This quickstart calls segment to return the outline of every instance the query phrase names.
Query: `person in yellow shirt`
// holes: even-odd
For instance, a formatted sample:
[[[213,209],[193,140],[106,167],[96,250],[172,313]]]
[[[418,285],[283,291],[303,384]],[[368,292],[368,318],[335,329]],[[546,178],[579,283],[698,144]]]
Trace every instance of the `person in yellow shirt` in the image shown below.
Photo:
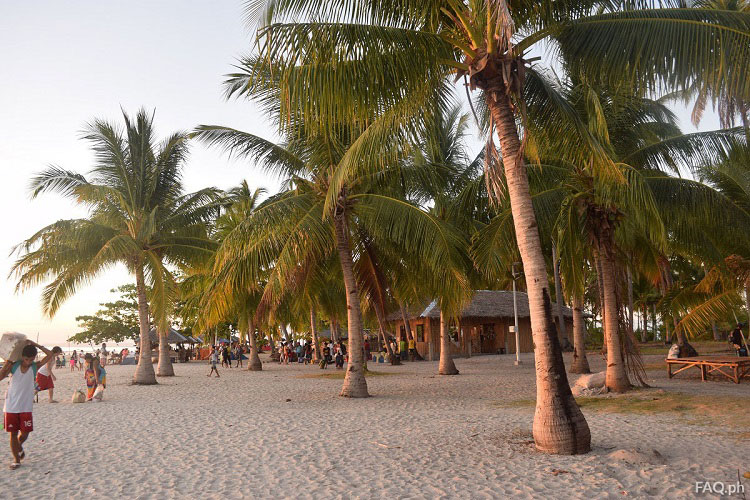
[[[414,361],[416,357],[416,344],[413,338],[410,338],[408,342],[408,347],[409,357],[411,361]]]

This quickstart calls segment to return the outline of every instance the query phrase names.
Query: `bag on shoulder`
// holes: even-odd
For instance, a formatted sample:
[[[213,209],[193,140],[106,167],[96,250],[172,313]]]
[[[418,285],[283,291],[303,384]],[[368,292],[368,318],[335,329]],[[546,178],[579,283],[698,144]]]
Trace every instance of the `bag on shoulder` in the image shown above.
[[[86,396],[82,390],[78,389],[73,394],[72,399],[72,403],[85,403],[86,401]]]

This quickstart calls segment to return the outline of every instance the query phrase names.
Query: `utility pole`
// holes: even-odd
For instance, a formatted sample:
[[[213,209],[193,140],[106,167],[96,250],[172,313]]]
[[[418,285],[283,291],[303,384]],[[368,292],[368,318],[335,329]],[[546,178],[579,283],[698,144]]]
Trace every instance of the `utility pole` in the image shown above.
[[[518,366],[521,364],[520,357],[520,342],[518,322],[517,297],[516,288],[516,280],[521,277],[523,273],[522,271],[517,271],[517,266],[522,266],[522,263],[518,262],[514,262],[512,265],[513,289],[514,317],[514,325],[513,329],[515,336],[516,359],[514,364]]]

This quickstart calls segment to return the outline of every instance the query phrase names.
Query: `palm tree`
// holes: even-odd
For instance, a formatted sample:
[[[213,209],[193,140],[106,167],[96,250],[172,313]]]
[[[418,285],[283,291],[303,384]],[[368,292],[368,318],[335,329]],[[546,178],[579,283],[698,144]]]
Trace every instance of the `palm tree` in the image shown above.
[[[559,346],[554,334],[544,257],[536,226],[523,158],[523,147],[516,120],[523,122],[526,80],[537,76],[529,64],[528,52],[537,49],[565,57],[574,73],[597,68],[597,79],[623,81],[649,89],[662,85],[684,87],[697,78],[712,78],[711,91],[720,86],[731,88],[732,95],[750,95],[747,61],[750,44],[750,18],[742,13],[711,11],[704,9],[631,9],[631,2],[510,2],[495,0],[368,1],[345,0],[332,4],[318,0],[274,1],[249,3],[248,15],[266,20],[257,33],[260,57],[246,62],[252,79],[272,67],[282,91],[282,116],[293,122],[303,115],[321,129],[331,129],[345,122],[370,123],[371,110],[389,108],[390,126],[404,123],[422,111],[449,74],[468,78],[469,89],[480,89],[502,148],[502,162],[529,294],[538,378],[534,432],[537,449],[554,453],[584,453],[590,449],[588,428],[569,391]],[[372,155],[372,148],[360,148],[339,165],[341,172],[328,199],[332,205],[344,184],[340,181],[358,168],[360,159]],[[496,180],[502,176],[498,167],[487,172]],[[541,94],[534,97],[553,102],[555,98]],[[384,133],[372,126],[370,134]]]
[[[246,180],[239,185],[228,191],[223,198],[224,212],[214,221],[212,235],[217,244],[216,252],[206,256],[204,260],[191,268],[192,275],[187,279],[196,282],[189,294],[191,301],[199,312],[197,326],[202,329],[209,329],[224,321],[236,320],[242,338],[247,335],[250,347],[248,371],[262,371],[262,366],[257,345],[256,320],[256,311],[260,303],[264,284],[264,279],[246,281],[242,279],[245,270],[240,266],[232,269],[239,275],[230,277],[213,275],[216,254],[221,251],[221,246],[229,235],[248,218],[252,215],[266,191],[262,188],[251,190]]]
[[[215,190],[211,188],[185,195],[181,181],[181,174],[188,151],[187,134],[180,132],[172,134],[160,143],[156,142],[152,116],[141,109],[133,119],[123,111],[124,127],[98,119],[87,126],[84,138],[92,144],[96,162],[90,173],[90,180],[80,174],[52,166],[32,179],[31,188],[33,198],[45,192],[56,192],[88,208],[90,215],[86,218],[58,221],[43,228],[17,247],[21,254],[11,270],[18,278],[17,289],[24,289],[51,280],[42,293],[42,307],[45,314],[53,316],[65,300],[104,271],[120,262],[135,276],[139,310],[140,336],[140,356],[133,380],[135,384],[156,384],[156,379],[151,360],[149,325],[150,311],[160,332],[164,332],[175,296],[174,278],[170,268],[182,266],[210,251],[212,244],[206,235],[205,222],[215,214]],[[147,298],[147,288],[152,291]]]
[[[377,176],[368,175],[346,179],[329,211],[326,206],[339,162],[349,154],[350,148],[370,140],[365,132],[348,127],[340,128],[337,132],[311,136],[305,133],[293,133],[286,145],[277,145],[257,136],[224,127],[200,126],[194,135],[207,143],[224,147],[234,154],[254,159],[260,167],[284,174],[292,186],[268,199],[228,237],[218,254],[215,269],[219,276],[235,276],[234,268],[247,262],[244,279],[256,280],[264,269],[270,271],[266,290],[279,302],[281,290],[294,290],[297,284],[305,282],[305,276],[319,267],[333,249],[338,259],[346,294],[349,341],[349,361],[341,393],[345,397],[369,397],[364,371],[362,321],[360,301],[360,284],[356,279],[353,248],[361,247],[360,236],[366,234],[379,241],[388,242],[404,251],[417,254],[434,269],[435,279],[446,281],[462,279],[451,271],[450,263],[459,255],[460,240],[450,228],[424,210],[397,197],[389,188],[388,176],[398,171],[396,167]],[[307,123],[297,125],[304,131]]]

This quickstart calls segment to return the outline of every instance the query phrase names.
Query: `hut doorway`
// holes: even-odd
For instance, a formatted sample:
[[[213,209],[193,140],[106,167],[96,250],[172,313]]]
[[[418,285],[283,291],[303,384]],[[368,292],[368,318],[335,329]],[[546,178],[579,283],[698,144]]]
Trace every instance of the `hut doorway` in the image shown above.
[[[481,345],[481,353],[493,353],[496,351],[495,346],[495,339],[494,324],[490,323],[491,324],[483,324],[480,335]]]

